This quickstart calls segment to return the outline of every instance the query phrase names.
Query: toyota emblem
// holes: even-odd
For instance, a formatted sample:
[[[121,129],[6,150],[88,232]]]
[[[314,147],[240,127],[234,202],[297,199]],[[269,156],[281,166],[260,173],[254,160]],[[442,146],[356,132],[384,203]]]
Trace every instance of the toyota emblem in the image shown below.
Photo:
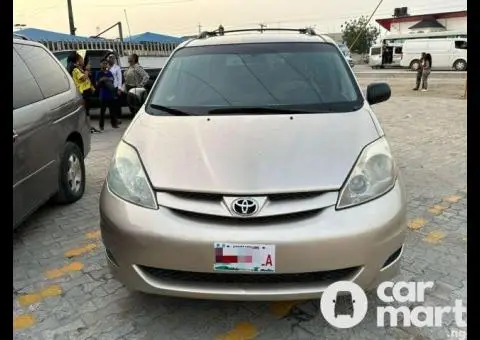
[[[259,208],[259,206],[256,200],[249,198],[239,198],[235,200],[232,203],[231,207],[234,213],[240,216],[245,217],[251,216],[258,212]]]

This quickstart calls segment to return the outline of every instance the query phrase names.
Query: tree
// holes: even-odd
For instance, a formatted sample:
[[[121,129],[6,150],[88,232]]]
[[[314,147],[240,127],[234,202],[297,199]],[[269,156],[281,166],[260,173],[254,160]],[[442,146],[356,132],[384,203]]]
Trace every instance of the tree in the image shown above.
[[[374,43],[380,34],[380,30],[376,27],[370,24],[367,25],[368,18],[362,15],[361,17],[347,21],[342,26],[342,36],[344,41],[352,52],[360,54],[368,53],[370,48]],[[354,45],[352,46],[355,40],[357,39]]]

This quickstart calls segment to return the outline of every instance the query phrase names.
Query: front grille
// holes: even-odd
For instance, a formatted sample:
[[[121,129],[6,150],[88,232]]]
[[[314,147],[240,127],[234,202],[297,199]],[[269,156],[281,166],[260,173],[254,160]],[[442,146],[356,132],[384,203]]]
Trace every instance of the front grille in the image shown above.
[[[225,216],[211,215],[175,209],[170,209],[172,213],[176,214],[176,215],[185,219],[189,219],[194,222],[220,223],[226,225],[252,225],[285,224],[305,220],[317,216],[323,209],[318,209],[307,211],[270,216],[243,218],[232,216]]]
[[[319,196],[323,194],[327,193],[327,191],[300,192],[268,194],[268,193],[258,195],[249,195],[241,194],[237,195],[233,194],[203,193],[193,192],[171,191],[167,191],[166,193],[179,198],[189,200],[209,201],[214,202],[218,202],[222,200],[224,196],[254,197],[257,196],[266,196],[271,201],[279,201],[309,199]]]
[[[261,285],[274,284],[325,283],[352,279],[355,274],[359,271],[360,267],[354,267],[343,269],[328,271],[303,273],[289,274],[249,274],[227,273],[208,273],[190,272],[162,269],[144,266],[138,266],[143,272],[158,280],[181,283],[195,283],[238,284],[250,284]]]

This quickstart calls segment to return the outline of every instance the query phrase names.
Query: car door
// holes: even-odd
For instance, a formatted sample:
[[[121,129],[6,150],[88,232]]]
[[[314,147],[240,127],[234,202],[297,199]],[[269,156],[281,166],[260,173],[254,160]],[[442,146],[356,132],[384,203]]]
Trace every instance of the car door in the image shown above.
[[[40,204],[49,193],[44,191],[45,169],[51,160],[44,148],[48,149],[48,107],[42,102],[44,98],[36,81],[26,65],[14,48],[13,53],[13,167],[13,223],[14,227],[20,222]]]
[[[369,65],[372,67],[377,67],[382,65],[382,47],[380,46],[374,46],[370,48],[369,57]]]

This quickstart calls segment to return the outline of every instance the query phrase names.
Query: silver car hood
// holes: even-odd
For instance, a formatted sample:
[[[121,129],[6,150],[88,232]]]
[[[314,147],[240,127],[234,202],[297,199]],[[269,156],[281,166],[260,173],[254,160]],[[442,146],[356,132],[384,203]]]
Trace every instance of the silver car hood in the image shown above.
[[[369,113],[369,108],[365,108],[355,112],[328,114],[268,115],[197,116],[193,117],[173,116],[153,116],[141,111],[124,136],[124,140],[136,148],[154,188],[161,190],[174,190],[196,192],[231,194],[258,194],[307,191],[336,190],[341,187],[360,153],[365,146],[380,136]]]

